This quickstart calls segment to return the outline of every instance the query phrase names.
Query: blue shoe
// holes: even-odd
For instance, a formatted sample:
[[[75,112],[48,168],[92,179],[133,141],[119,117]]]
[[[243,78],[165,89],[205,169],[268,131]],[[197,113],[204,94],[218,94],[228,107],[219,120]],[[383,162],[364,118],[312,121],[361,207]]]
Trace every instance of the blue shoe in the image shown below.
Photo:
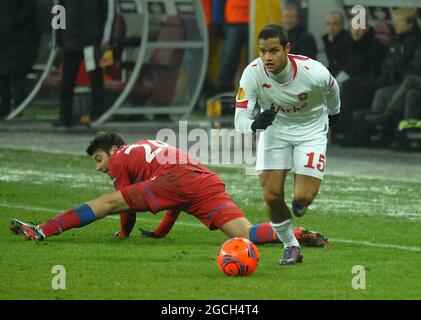
[[[284,256],[279,262],[280,265],[289,265],[293,264],[300,263],[303,261],[303,256],[301,253],[300,247],[294,246],[289,246],[291,247],[286,247],[284,251]]]

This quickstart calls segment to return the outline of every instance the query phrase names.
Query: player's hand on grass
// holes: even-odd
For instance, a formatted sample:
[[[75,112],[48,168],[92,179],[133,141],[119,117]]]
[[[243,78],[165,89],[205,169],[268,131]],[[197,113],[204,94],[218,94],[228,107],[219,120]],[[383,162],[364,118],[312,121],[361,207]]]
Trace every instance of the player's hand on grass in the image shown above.
[[[152,238],[162,238],[162,237],[158,235],[153,231],[146,230],[142,228],[139,228],[139,230],[143,236],[149,237]]]
[[[341,114],[339,113],[335,115],[331,115],[327,116],[329,117],[329,126],[333,128],[334,127],[335,127],[340,123],[341,119]]]
[[[254,122],[252,123],[251,128],[253,132],[256,132],[256,130],[264,130],[273,123],[275,117],[277,112],[276,112],[274,107],[271,107],[270,110],[266,110],[259,114],[256,118]]]

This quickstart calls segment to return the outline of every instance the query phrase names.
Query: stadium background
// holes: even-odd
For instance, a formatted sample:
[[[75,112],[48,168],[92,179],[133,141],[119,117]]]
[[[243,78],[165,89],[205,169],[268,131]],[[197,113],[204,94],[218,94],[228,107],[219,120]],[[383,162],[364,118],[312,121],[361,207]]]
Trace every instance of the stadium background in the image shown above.
[[[420,279],[418,268],[421,262],[419,227],[421,222],[421,153],[381,149],[329,147],[328,173],[320,195],[307,216],[294,223],[321,231],[331,239],[332,248],[324,251],[305,251],[306,259],[302,267],[292,270],[279,270],[275,263],[280,253],[276,246],[263,246],[261,266],[250,279],[228,279],[218,271],[214,257],[224,237],[207,231],[189,217],[182,217],[168,238],[159,242],[142,238],[134,231],[131,242],[115,244],[112,233],[118,226],[117,220],[109,219],[86,230],[78,230],[59,239],[52,239],[48,245],[37,246],[21,241],[8,232],[7,227],[11,218],[41,220],[61,210],[111,189],[105,177],[100,177],[84,154],[85,147],[97,130],[108,129],[118,131],[129,143],[141,138],[154,138],[157,129],[164,127],[172,128],[177,132],[177,120],[184,117],[192,128],[199,127],[207,129],[230,125],[230,111],[217,118],[208,118],[206,101],[187,101],[193,108],[163,119],[154,119],[153,112],[115,116],[93,127],[79,126],[69,129],[51,128],[51,121],[57,117],[58,88],[42,87],[23,111],[7,121],[0,121],[0,241],[1,299],[420,299]],[[257,223],[266,219],[257,183],[252,177],[244,181],[242,168],[213,167],[226,181],[229,192],[245,211],[252,221]],[[333,0],[309,0],[309,27],[318,41],[319,61],[326,62],[320,37],[324,32],[324,17],[328,11],[343,10],[342,2]],[[48,60],[50,35],[51,2],[38,0],[43,11],[38,12],[44,31],[44,50],[40,49],[44,63]],[[51,289],[51,267],[58,264],[66,266],[69,277],[66,290]],[[200,78],[200,70],[192,71],[187,68],[179,76],[175,95],[181,97],[187,92],[193,97],[196,88],[187,82],[189,72]],[[353,265],[364,265],[367,269],[367,289],[357,291],[351,287]],[[209,57],[201,56],[197,49],[193,58],[200,66],[205,61],[210,77],[217,77],[218,54]],[[260,13],[280,11],[270,19],[280,22],[281,3],[269,1],[255,1],[256,9],[260,5],[273,6],[271,10],[255,10]],[[81,84],[74,107],[83,116],[88,104],[86,92]],[[151,228],[157,224],[160,217],[143,215],[137,225]],[[364,5],[370,2],[375,7],[390,9],[397,6],[397,1],[359,1]],[[32,86],[42,74],[42,68],[32,74]],[[399,1],[399,5],[419,5],[418,1]],[[153,284],[156,271],[161,279]],[[267,16],[258,16],[257,21],[265,21]],[[208,45],[220,48],[211,39]],[[191,269],[198,275],[192,280]],[[273,293],[274,282],[279,290]],[[246,63],[247,57],[243,55],[242,64]],[[184,66],[193,60],[185,60]]]

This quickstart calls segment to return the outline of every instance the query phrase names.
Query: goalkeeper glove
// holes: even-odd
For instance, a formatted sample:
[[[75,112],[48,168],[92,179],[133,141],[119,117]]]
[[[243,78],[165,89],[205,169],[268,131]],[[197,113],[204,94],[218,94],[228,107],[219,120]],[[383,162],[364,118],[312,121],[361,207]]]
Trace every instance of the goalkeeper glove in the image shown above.
[[[294,233],[296,238],[300,244],[306,247],[322,247],[326,248],[330,246],[330,245],[327,238],[321,234],[315,231],[311,231],[304,228],[294,228]]]
[[[139,230],[143,236],[145,236],[151,238],[161,238],[163,237],[157,234],[153,231],[146,230],[141,228],[139,228]]]
[[[252,123],[251,128],[253,132],[256,132],[256,130],[260,129],[264,130],[273,123],[275,117],[277,112],[276,112],[274,107],[271,107],[270,110],[266,110],[259,114],[256,118],[254,122]]]
[[[341,114],[339,113],[335,115],[331,115],[327,116],[329,117],[329,126],[333,128],[337,126],[340,123],[341,119]]]

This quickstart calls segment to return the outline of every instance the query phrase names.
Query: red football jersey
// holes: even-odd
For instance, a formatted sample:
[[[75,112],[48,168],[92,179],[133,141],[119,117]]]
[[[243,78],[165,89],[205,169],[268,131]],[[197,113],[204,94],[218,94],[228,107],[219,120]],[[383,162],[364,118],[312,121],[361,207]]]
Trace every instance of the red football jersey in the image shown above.
[[[125,187],[143,181],[153,179],[157,176],[164,174],[175,166],[180,166],[184,169],[202,172],[210,172],[210,170],[204,166],[194,157],[186,152],[171,146],[161,141],[153,140],[141,140],[133,144],[121,146],[115,154],[113,154],[109,162],[109,175],[113,183],[116,190],[120,190]]]

